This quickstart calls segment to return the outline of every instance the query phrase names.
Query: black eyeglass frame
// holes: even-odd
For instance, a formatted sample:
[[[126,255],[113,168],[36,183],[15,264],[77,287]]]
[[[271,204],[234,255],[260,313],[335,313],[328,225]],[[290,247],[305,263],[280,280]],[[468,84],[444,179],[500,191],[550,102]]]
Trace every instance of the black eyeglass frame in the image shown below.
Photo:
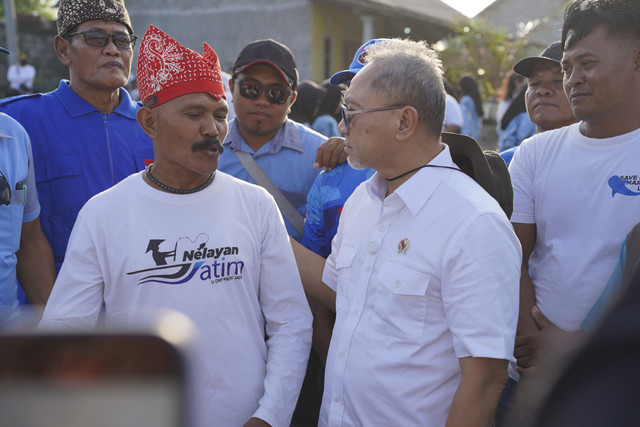
[[[86,44],[93,47],[103,47],[107,46],[110,40],[112,39],[116,47],[120,49],[134,49],[136,41],[138,36],[132,34],[120,33],[114,34],[110,34],[99,31],[84,31],[80,32],[67,33],[64,37],[67,38],[79,35],[83,35]],[[89,40],[88,35],[91,34],[103,36],[101,44],[92,44]],[[121,46],[123,41],[123,37],[127,37],[126,46]]]
[[[351,127],[352,120],[351,116],[358,114],[370,112],[390,110],[398,109],[406,107],[405,105],[401,105],[381,107],[375,108],[355,110],[351,110],[347,109],[344,105],[341,105],[341,110],[342,118],[348,131]]]
[[[285,104],[287,100],[295,91],[291,89],[285,89],[280,86],[264,86],[257,82],[235,79],[233,83],[238,85],[240,95],[245,98],[253,100],[258,99],[265,91],[265,96],[267,101],[272,104],[281,105]],[[252,84],[258,88],[253,90],[258,92],[250,95],[247,91],[247,85]],[[276,91],[283,92],[283,94],[279,96],[275,95],[272,91]]]
[[[7,179],[4,174],[0,170],[0,205],[9,205],[11,200],[12,192],[11,187]]]

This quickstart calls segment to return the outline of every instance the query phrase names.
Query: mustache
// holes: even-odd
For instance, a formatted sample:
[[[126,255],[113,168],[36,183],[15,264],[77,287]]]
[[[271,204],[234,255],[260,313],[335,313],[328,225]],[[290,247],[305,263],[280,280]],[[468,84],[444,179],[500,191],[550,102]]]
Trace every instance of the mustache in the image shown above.
[[[224,150],[222,142],[217,138],[207,138],[203,140],[198,142],[197,142],[192,145],[192,151],[194,152],[202,150],[209,150],[216,147],[220,155]]]

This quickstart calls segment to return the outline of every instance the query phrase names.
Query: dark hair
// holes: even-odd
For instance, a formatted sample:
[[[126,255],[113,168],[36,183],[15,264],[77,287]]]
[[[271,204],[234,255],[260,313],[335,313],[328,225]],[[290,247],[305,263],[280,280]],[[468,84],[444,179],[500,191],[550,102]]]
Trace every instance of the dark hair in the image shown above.
[[[289,118],[300,123],[307,123],[311,125],[316,117],[318,108],[325,92],[324,88],[311,80],[307,80],[300,83],[297,88],[297,97],[291,108]]]
[[[562,45],[564,49],[570,47],[580,40],[588,35],[598,26],[604,26],[611,35],[640,38],[640,2],[636,0],[575,0],[565,8],[562,32]]]
[[[503,116],[501,120],[500,126],[502,130],[505,130],[510,122],[512,120],[519,114],[526,111],[526,104],[525,100],[527,85],[523,85],[519,90]]]
[[[475,79],[469,74],[463,74],[460,79],[458,83],[462,96],[466,95],[471,97],[474,103],[477,112],[482,118],[483,114],[483,108],[482,101],[478,85]]]
[[[450,82],[447,78],[443,79],[444,86],[446,93],[453,97],[454,98],[459,102],[459,98],[460,98],[459,94],[457,90]]]
[[[512,70],[505,75],[501,87],[497,90],[500,100],[508,99],[512,99],[516,96],[518,87],[516,82],[523,82],[525,78],[514,71]]]
[[[319,110],[318,115],[330,115],[334,117],[336,116],[340,117],[341,113],[337,111],[339,106],[341,102],[342,93],[344,89],[344,85],[331,85],[328,79],[321,83],[322,86],[326,91],[321,101]]]

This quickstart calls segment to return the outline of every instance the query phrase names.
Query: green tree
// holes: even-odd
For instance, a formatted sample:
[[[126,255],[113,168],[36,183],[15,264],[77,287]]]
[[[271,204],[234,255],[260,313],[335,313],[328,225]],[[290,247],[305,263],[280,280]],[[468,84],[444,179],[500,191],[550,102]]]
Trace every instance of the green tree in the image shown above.
[[[463,73],[471,73],[476,79],[483,93],[484,100],[495,95],[495,91],[500,86],[505,75],[519,59],[526,56],[531,52],[541,51],[542,46],[528,44],[527,37],[513,37],[508,35],[506,29],[500,29],[490,28],[484,20],[478,18],[471,20],[462,19],[453,27],[456,28],[453,36],[443,39],[434,46],[440,53],[445,68],[447,76],[454,85]]]
[[[37,15],[49,19],[55,19],[56,15],[56,10],[53,6],[57,4],[57,0],[15,0],[15,13],[18,14]],[[4,7],[3,2],[0,1],[0,14],[4,17]]]

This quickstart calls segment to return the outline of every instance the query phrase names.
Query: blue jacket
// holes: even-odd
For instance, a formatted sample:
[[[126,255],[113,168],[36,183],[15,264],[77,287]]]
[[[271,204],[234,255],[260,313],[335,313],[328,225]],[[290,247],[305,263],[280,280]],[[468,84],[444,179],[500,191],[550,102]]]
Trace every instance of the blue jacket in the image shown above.
[[[79,211],[88,199],[112,186],[129,175],[145,168],[145,161],[153,160],[153,149],[151,140],[142,130],[136,120],[136,113],[141,104],[132,101],[126,89],[120,88],[121,103],[111,114],[103,114],[70,89],[66,80],[62,80],[58,88],[52,92],[14,97],[0,101],[0,111],[12,116],[22,124],[31,138],[37,186],[41,208],[40,218],[42,229],[52,248],[57,271],[63,261],[69,237]]]

